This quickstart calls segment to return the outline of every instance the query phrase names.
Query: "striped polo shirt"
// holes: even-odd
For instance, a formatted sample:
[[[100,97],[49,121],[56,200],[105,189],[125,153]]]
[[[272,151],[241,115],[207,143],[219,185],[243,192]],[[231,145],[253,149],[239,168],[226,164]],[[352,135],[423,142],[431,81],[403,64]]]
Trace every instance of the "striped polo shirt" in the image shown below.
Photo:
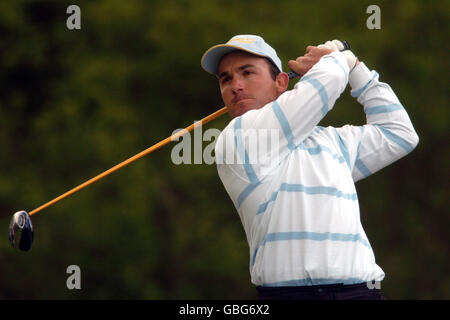
[[[218,173],[241,219],[249,245],[251,283],[263,286],[300,286],[341,283],[351,284],[383,280],[385,274],[375,261],[374,252],[361,224],[360,214],[355,182],[368,176],[409,153],[418,144],[418,137],[405,110],[388,84],[379,81],[377,72],[369,70],[362,62],[350,72],[342,52],[334,52],[325,56],[298,81],[292,90],[286,91],[274,101],[257,110],[251,110],[231,121],[218,137],[215,150]],[[319,122],[331,109],[348,83],[352,86],[351,94],[363,107],[368,123],[362,126],[324,127],[317,126]]]

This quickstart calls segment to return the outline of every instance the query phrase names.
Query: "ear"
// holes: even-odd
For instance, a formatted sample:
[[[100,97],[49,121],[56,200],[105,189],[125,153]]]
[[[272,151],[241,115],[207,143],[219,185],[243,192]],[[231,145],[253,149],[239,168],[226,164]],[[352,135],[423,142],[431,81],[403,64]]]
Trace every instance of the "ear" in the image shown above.
[[[280,95],[286,91],[288,87],[289,83],[289,78],[288,74],[284,72],[280,72],[277,76],[275,81],[278,94]]]

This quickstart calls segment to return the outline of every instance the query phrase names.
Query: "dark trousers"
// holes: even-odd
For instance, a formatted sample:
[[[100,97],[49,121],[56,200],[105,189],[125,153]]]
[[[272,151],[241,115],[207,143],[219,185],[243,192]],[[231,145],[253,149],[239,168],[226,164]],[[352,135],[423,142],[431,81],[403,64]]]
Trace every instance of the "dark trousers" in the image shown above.
[[[328,285],[306,286],[267,287],[257,286],[258,295],[259,299],[288,300],[369,300],[386,300],[381,294],[379,289],[371,288],[365,283],[351,285],[337,284]]]

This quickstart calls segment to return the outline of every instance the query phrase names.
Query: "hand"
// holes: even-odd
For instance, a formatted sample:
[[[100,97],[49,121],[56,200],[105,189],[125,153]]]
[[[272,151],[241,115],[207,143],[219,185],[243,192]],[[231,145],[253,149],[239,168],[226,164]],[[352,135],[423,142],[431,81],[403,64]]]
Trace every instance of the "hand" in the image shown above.
[[[300,77],[307,73],[323,56],[333,52],[333,50],[327,47],[323,47],[307,46],[305,55],[299,57],[295,60],[290,60],[288,63],[288,67],[293,71],[300,75]]]
[[[338,40],[331,40],[333,41],[328,41],[318,46],[320,48],[324,48],[329,49],[333,51],[342,51],[346,58],[348,66],[349,66],[350,70],[351,71],[355,66],[359,64],[359,61],[352,51],[348,50],[344,50],[344,46],[342,42]]]
[[[343,44],[341,41],[337,40],[334,40],[330,41],[326,41],[325,43],[318,46],[320,48],[327,48],[333,51],[342,51],[345,49]]]

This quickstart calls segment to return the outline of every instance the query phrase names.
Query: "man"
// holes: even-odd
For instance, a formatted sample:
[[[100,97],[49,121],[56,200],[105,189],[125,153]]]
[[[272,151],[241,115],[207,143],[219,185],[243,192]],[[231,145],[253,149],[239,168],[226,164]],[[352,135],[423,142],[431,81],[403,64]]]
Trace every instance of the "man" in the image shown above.
[[[405,110],[389,86],[379,81],[376,71],[371,71],[348,50],[341,52],[343,45],[337,39],[316,47],[308,45],[305,55],[289,62],[288,66],[302,77],[292,90],[287,90],[289,77],[282,69],[281,62],[276,53],[261,37],[252,35],[237,35],[226,43],[212,47],[202,57],[202,68],[218,77],[221,94],[232,120],[218,138],[215,149],[218,173],[241,218],[250,248],[250,268],[251,280],[256,286],[260,298],[301,299],[383,299],[376,285],[385,277],[384,271],[375,263],[374,253],[361,224],[358,201],[354,183],[370,175],[412,151],[418,143],[418,138]],[[317,126],[344,90],[348,81],[352,89],[351,94],[364,108],[368,123],[363,126],[324,127]],[[264,148],[253,148],[251,141],[261,140],[266,131],[278,132],[278,139],[269,139],[268,144],[264,141]]]

